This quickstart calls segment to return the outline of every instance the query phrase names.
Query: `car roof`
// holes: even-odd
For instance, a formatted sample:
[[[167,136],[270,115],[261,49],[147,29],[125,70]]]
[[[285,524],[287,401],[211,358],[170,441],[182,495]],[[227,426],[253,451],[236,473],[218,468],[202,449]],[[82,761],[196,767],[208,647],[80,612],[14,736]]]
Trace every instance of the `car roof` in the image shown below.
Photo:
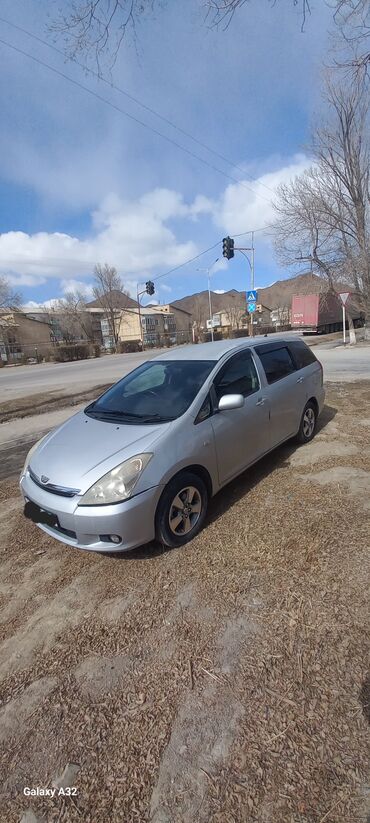
[[[153,360],[169,361],[170,360],[198,360],[205,361],[213,360],[216,362],[221,359],[224,355],[230,352],[246,349],[261,344],[269,344],[277,342],[284,342],[288,343],[292,338],[273,334],[268,337],[262,336],[258,336],[251,338],[242,338],[231,340],[223,340],[199,344],[189,344],[177,347],[164,351],[160,354],[155,356]],[[297,339],[295,335],[292,339]]]

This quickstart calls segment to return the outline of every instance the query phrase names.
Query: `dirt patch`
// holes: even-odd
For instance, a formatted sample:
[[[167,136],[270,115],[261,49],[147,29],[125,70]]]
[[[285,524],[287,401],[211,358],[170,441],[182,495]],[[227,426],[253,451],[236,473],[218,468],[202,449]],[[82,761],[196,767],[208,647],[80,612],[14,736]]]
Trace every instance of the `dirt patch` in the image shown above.
[[[16,419],[23,418],[70,406],[72,407],[80,403],[94,399],[108,389],[112,384],[107,384],[95,386],[88,390],[71,394],[59,392],[47,392],[30,395],[26,398],[19,398],[0,403],[0,423]]]
[[[300,475],[301,479],[323,485],[335,485],[339,488],[347,488],[352,495],[362,502],[365,509],[370,509],[370,472],[348,466],[338,466],[313,474]]]
[[[0,681],[17,671],[28,666],[32,663],[36,650],[46,654],[51,650],[56,639],[62,631],[77,627],[82,620],[91,614],[98,598],[99,584],[92,579],[88,580],[81,576],[55,594],[50,600],[45,598],[43,603],[29,616],[25,623],[3,642],[0,648]],[[35,590],[38,585],[38,578],[34,576],[32,569],[31,573]]]
[[[132,666],[132,662],[128,656],[122,655],[118,655],[113,657],[92,657],[88,658],[78,665],[74,671],[74,676],[77,681],[82,692],[95,699],[104,694],[112,691],[122,685],[123,678],[128,676]]]
[[[331,439],[328,441],[323,441],[319,435],[311,441],[304,450],[297,450],[290,458],[290,464],[295,467],[298,466],[306,466],[327,458],[352,456],[359,453],[359,447],[350,442]]]
[[[367,476],[370,429],[358,423],[368,417],[370,384],[332,385],[318,435],[307,448],[286,444],[227,487],[212,500],[205,530],[182,550],[166,552],[152,546],[121,556],[104,557],[63,547],[22,519],[15,482],[0,483],[0,500],[12,521],[0,555],[0,578],[4,603],[1,694],[2,708],[31,703],[32,686],[36,689],[33,706],[0,749],[1,790],[0,823],[18,823],[25,808],[24,785],[46,786],[71,763],[80,764],[75,801],[35,797],[31,808],[50,823],[119,823],[209,823],[304,823],[366,821],[368,797],[368,669],[365,662],[369,651],[369,519],[363,486]],[[39,682],[50,683],[41,697]]]
[[[228,693],[214,686],[208,688],[199,699],[193,696],[188,698],[174,721],[169,743],[163,754],[157,783],[151,796],[150,815],[151,823],[194,823],[195,820],[204,823],[210,820],[207,798],[208,785],[212,782],[217,771],[226,761],[238,725],[243,715],[243,706]]]
[[[32,682],[23,692],[20,696],[8,702],[0,711],[0,743],[4,743],[9,737],[13,737],[22,732],[23,726],[46,696],[50,693],[55,686],[57,682],[55,678],[44,678]]]

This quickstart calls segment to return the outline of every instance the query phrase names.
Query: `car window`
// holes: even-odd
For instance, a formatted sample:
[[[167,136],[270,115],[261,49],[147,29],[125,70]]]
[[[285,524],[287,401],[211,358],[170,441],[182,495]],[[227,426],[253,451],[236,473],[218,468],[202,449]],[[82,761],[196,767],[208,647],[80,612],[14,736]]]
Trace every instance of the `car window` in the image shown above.
[[[166,372],[166,368],[164,363],[160,363],[156,364],[153,364],[152,368],[141,373],[128,380],[126,387],[125,385],[124,394],[127,396],[143,391],[153,389],[160,386],[164,383]]]
[[[259,389],[259,378],[252,358],[250,352],[245,351],[237,354],[230,360],[217,376],[214,383],[216,394],[218,401],[223,395],[232,394],[241,394],[245,397],[251,394]]]
[[[293,356],[297,369],[301,369],[317,361],[317,359],[311,349],[301,340],[297,340],[289,343],[289,348]]]
[[[287,347],[276,348],[265,351],[260,346],[258,353],[266,375],[267,381],[270,384],[288,375],[296,370],[296,368],[291,355]]]
[[[196,424],[197,424],[208,418],[212,413],[212,405],[209,393],[203,402],[194,422]]]

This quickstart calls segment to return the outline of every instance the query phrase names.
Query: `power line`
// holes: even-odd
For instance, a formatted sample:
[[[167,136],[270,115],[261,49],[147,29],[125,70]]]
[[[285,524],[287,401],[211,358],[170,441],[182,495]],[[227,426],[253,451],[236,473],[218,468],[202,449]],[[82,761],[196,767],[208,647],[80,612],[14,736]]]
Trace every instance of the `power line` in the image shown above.
[[[207,249],[201,252],[197,255],[181,264],[171,269],[164,273],[151,278],[153,282],[169,275],[183,267],[188,265],[214,249],[222,243],[221,237],[216,243]],[[272,224],[252,230],[249,230],[239,234],[233,234],[233,237],[240,237],[244,236],[253,232],[255,233],[263,231],[272,227]]]
[[[99,81],[104,83],[114,90],[123,95],[148,112],[156,116],[163,122],[170,126],[209,152],[240,172],[252,182],[257,183],[257,180],[247,173],[244,168],[234,162],[225,156],[216,151],[205,143],[197,138],[187,131],[175,124],[175,123],[144,103],[136,97],[112,82],[108,81],[98,73],[86,66],[74,57],[70,57],[70,61],[76,64],[85,72],[89,73]],[[65,59],[65,55],[62,50],[37,35],[18,25],[4,18],[0,17],[0,22],[4,23],[19,31],[57,53]],[[275,191],[260,181],[258,184],[275,196]]]
[[[261,194],[243,182],[233,177],[201,157],[164,134],[133,115],[127,112],[88,87],[57,69],[40,59],[4,40],[0,38],[0,43],[4,45],[17,53],[28,58],[79,88],[110,107],[121,114],[155,134],[187,154],[218,173],[262,199],[270,205],[270,201]]]
[[[156,282],[157,280],[167,276],[172,273],[189,264],[195,261],[221,244],[221,240],[218,240],[214,245],[205,250],[201,252],[197,255],[181,264],[173,268],[162,274],[156,276],[151,279]]]

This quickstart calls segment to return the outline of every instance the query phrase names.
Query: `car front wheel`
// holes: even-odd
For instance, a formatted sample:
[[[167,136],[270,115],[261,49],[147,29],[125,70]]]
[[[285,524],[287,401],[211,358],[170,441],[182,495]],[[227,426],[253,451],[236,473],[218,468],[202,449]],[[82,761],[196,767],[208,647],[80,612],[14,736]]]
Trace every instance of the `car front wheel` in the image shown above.
[[[317,419],[317,413],[315,405],[310,401],[306,405],[302,415],[300,426],[297,436],[298,442],[303,444],[310,442],[314,435],[316,427]]]
[[[183,472],[170,481],[163,493],[158,506],[156,520],[156,535],[158,540],[168,547],[178,547],[187,543],[199,532],[202,527],[206,514],[208,502],[208,492],[205,484],[201,478],[191,472]]]

